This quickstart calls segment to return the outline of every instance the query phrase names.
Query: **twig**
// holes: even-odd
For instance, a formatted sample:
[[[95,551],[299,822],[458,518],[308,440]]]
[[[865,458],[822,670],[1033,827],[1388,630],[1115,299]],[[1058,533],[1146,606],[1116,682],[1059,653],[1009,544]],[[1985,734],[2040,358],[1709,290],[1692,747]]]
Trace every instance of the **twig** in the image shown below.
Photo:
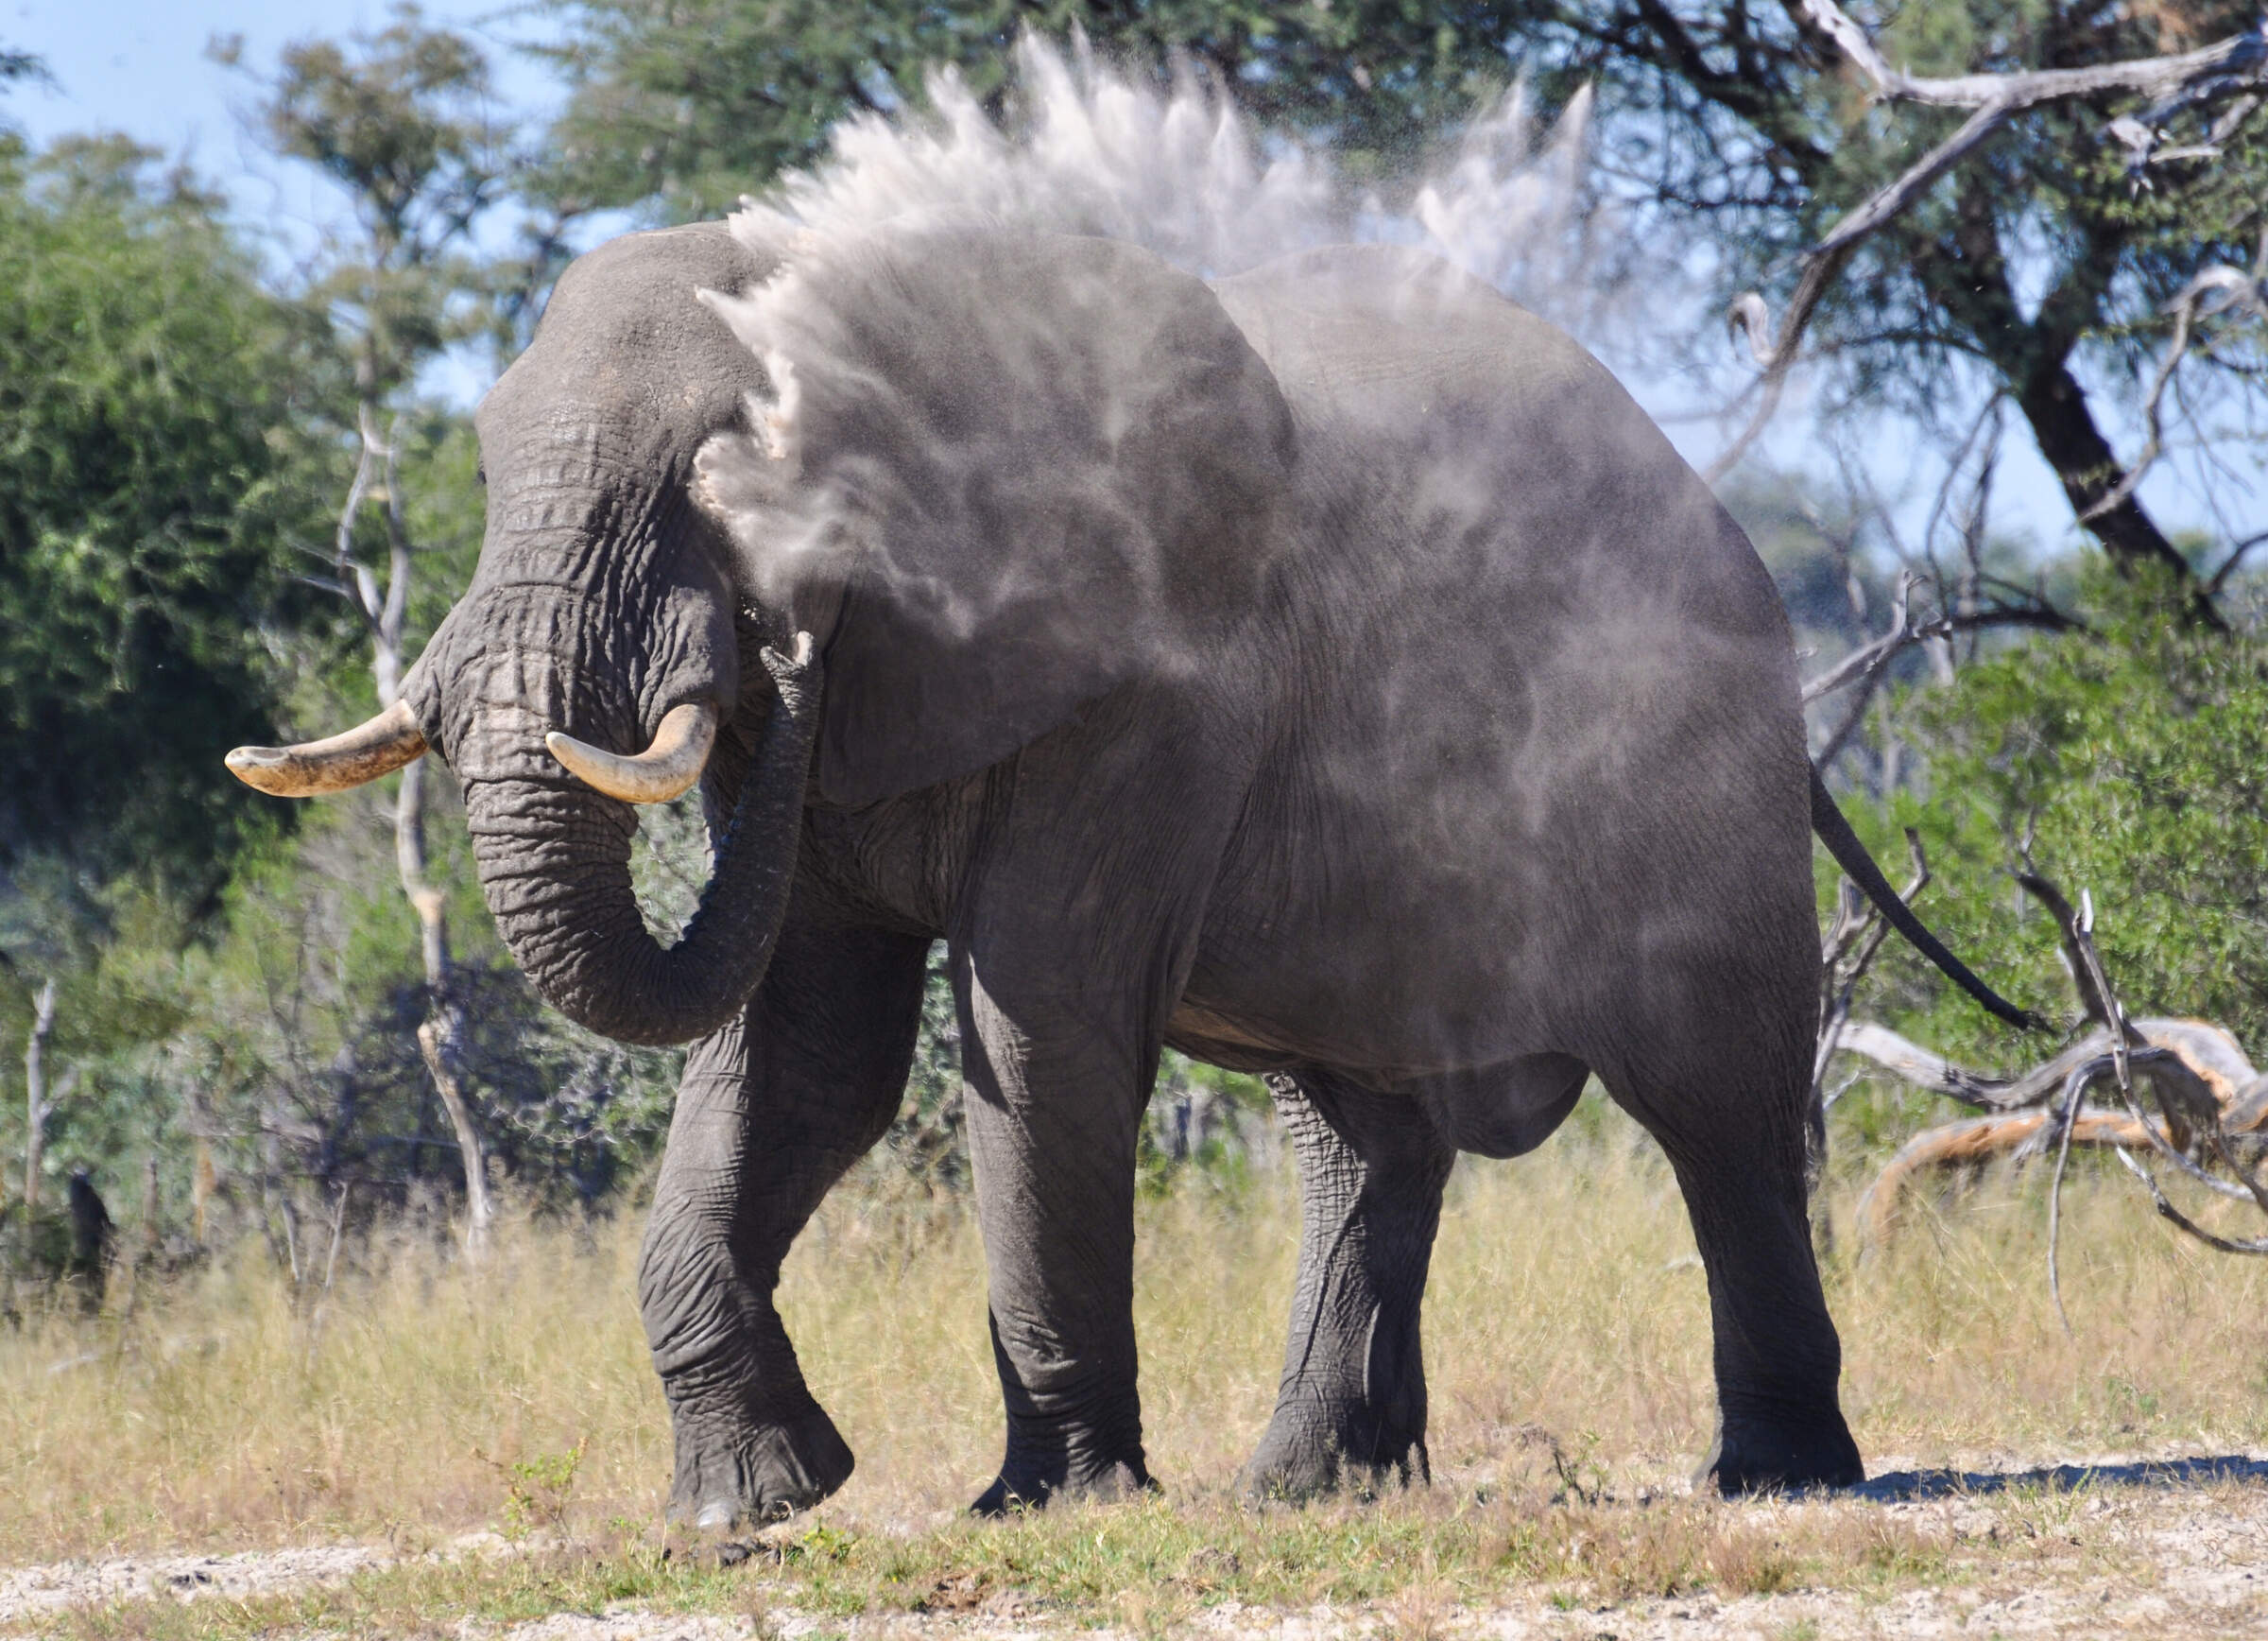
[[[2019,605],[1997,602],[1975,610],[1943,613],[1917,623],[1904,621],[1901,600],[1898,623],[1891,631],[1866,645],[1803,686],[1803,700],[1807,704],[1881,669],[1907,648],[1957,634],[1998,627],[2016,627],[2060,632],[2071,630],[2073,621],[2042,600]],[[1909,581],[1920,579],[1912,572],[1905,573]]]
[[[2238,1241],[2222,1237],[2200,1227],[2175,1208],[2165,1195],[2153,1175],[2122,1147],[2113,1147],[2122,1164],[2143,1183],[2150,1192],[2156,1211],[2169,1221],[2194,1237],[2222,1252],[2249,1255],[2268,1255],[2268,1237]]]
[[[2262,277],[2217,263],[2199,271],[2164,310],[2174,317],[2174,328],[2157,368],[2144,407],[2147,439],[2144,446],[2121,481],[2078,518],[2084,526],[2124,504],[2164,453],[2163,399],[2179,363],[2187,354],[2196,320],[2239,308],[2268,318],[2268,294],[2263,294]],[[2222,300],[2206,306],[2206,298],[2218,294]],[[2268,260],[2268,235],[2263,236],[2263,258]]]
[[[2217,597],[2229,579],[2253,549],[2268,543],[2268,530],[2237,543],[2208,583],[2207,597]]]
[[[2050,1186],[2047,1265],[2051,1299],[2068,1339],[2073,1335],[2060,1293],[2059,1268],[2060,1195],[2070,1153],[2073,1128],[2086,1083],[2082,1075],[2076,1073],[2068,1080],[2065,1097],[2055,1114],[2053,1125],[2057,1137],[2056,1157]]]

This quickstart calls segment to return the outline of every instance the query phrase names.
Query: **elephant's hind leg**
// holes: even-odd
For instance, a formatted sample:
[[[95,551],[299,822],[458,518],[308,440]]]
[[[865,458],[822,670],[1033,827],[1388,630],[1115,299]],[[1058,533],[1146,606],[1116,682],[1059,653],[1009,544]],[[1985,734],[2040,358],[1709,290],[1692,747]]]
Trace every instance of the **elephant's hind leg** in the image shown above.
[[[808,1389],[772,1299],[787,1250],[832,1184],[886,1131],[902,1094],[917,1030],[927,941],[897,934],[803,927],[790,922],[765,979],[741,1021],[700,1042],[689,1052],[641,1256],[638,1289],[650,1349],[671,1409],[677,1460],[669,1510],[674,1518],[710,1528],[777,1517],[823,1500],[851,1475],[852,1453]]]
[[[1714,1371],[1719,1401],[1718,1433],[1700,1476],[1728,1495],[1792,1487],[1843,1486],[1864,1479],[1863,1462],[1839,1408],[1840,1346],[1824,1300],[1806,1213],[1806,1108],[1809,1102],[1809,1045],[1797,1034],[1805,1022],[1791,1018],[1779,1043],[1687,1039],[1660,1063],[1606,1077],[1609,1091],[1660,1143],[1676,1174],[1706,1271],[1711,1308]],[[1717,1017],[1737,1018],[1745,1011],[1726,1007]]]
[[[1254,1496],[1304,1497],[1343,1485],[1428,1478],[1425,1389],[1418,1319],[1443,1194],[1455,1157],[1414,1097],[1377,1094],[1310,1070],[1267,1080],[1294,1144],[1302,1191],[1302,1242],[1289,1339],[1274,1416],[1243,1478]]]

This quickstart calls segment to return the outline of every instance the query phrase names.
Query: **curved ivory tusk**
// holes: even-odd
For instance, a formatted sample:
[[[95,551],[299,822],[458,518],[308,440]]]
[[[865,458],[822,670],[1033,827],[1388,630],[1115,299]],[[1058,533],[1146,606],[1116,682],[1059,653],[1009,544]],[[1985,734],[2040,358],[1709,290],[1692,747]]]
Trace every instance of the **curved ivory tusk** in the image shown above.
[[[715,740],[720,717],[713,705],[703,702],[679,704],[664,715],[650,747],[641,754],[626,755],[610,752],[556,731],[545,734],[545,745],[563,767],[603,794],[634,804],[670,802],[691,788],[702,774]]]
[[[356,728],[325,739],[285,747],[240,747],[226,754],[226,765],[242,782],[264,792],[280,797],[305,797],[351,789],[405,766],[427,751],[427,743],[405,700],[400,700]]]

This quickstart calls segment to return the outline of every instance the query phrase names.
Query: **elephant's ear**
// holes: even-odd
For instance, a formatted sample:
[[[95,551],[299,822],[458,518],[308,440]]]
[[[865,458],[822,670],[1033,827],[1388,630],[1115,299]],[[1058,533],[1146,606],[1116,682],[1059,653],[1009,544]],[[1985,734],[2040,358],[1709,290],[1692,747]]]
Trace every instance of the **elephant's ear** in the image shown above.
[[[781,274],[743,298],[702,293],[765,364],[774,397],[751,406],[754,431],[719,437],[700,453],[698,494],[731,528],[747,593],[829,639],[819,774],[822,794],[840,804],[870,802],[983,769],[1071,717],[1083,704],[1128,679],[1180,667],[1231,638],[1256,607],[1281,539],[1293,442],[1291,417],[1271,375],[1206,285],[1134,246],[1096,239],[1011,232],[961,220],[799,240]]]

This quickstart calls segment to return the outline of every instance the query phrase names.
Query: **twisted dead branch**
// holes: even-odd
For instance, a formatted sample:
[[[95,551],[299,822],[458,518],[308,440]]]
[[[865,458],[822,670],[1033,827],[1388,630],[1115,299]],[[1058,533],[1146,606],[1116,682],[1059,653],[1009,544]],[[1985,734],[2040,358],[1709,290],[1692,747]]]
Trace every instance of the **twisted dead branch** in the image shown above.
[[[2147,437],[2143,448],[2119,483],[2079,517],[2082,525],[2110,513],[2129,499],[2166,450],[2162,403],[2179,364],[2189,352],[2193,332],[2200,320],[2236,313],[2268,320],[2268,230],[2263,230],[2253,268],[2249,272],[2217,263],[2200,270],[2164,310],[2174,319],[2174,328],[2156,370],[2143,408]]]
[[[2108,1149],[2149,1191],[2156,1212],[2182,1232],[2225,1252],[2268,1255],[2268,1237],[2231,1238],[2208,1231],[2173,1204],[2144,1156],[2217,1196],[2251,1202],[2268,1217],[2268,1189],[2258,1170],[2268,1143],[2268,1079],[2226,1030],[2209,1022],[2176,1018],[2132,1019],[2119,1001],[2095,942],[2092,901],[2085,894],[2075,908],[2050,880],[2027,872],[2018,881],[2057,919],[2067,963],[2091,1028],[2048,1062],[2017,1078],[1993,1078],[1967,1070],[1877,1024],[1836,1021],[1831,1041],[1823,1027],[1819,1076],[1831,1053],[1852,1054],[1905,1082],[1989,1114],[1932,1128],[1908,1142],[1880,1172],[1859,1202],[1858,1220],[1863,1241],[1886,1238],[1904,1193],[1927,1174],[2053,1152],[2047,1274],[2061,1315],[2058,1260],[2062,1181],[2072,1148]],[[2104,1088],[2116,1090],[2118,1109],[2087,1105],[2088,1097]]]

